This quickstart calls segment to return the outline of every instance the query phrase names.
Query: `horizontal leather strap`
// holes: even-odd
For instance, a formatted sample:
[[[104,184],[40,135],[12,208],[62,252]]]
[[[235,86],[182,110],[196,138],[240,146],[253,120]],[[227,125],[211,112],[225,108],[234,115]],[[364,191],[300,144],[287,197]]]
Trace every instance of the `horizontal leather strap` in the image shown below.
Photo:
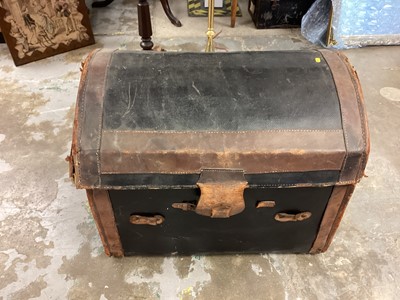
[[[342,131],[311,131],[274,130],[270,131],[234,132],[182,132],[163,132],[103,131],[100,153],[100,173],[107,174],[163,173],[169,174],[190,173],[198,173],[204,168],[237,168],[242,169],[247,173],[256,174],[278,172],[299,172],[303,171],[340,170],[345,156],[345,148]]]
[[[145,187],[148,188],[153,186],[158,187],[188,187],[195,188],[201,174],[169,174],[147,173],[145,174],[104,174],[100,175],[102,184],[107,187],[117,187],[123,189],[132,189]],[[334,185],[338,180],[340,172],[338,171],[331,171],[326,171],[301,172],[283,173],[255,174],[244,174],[245,178],[249,183],[249,187],[303,186],[310,185]]]

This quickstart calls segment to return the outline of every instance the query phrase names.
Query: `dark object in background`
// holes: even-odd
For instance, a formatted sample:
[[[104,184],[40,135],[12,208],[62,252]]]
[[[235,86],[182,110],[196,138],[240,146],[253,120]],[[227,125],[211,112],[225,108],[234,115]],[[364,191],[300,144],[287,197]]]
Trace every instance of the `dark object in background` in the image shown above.
[[[115,0],[96,0],[98,1],[93,1],[92,3],[92,7],[95,8],[99,8],[106,7],[114,1]]]
[[[140,45],[143,50],[151,50],[154,45],[152,41],[152,24],[151,20],[149,4],[147,0],[139,0],[137,4],[138,20],[138,25],[139,35],[141,39]],[[182,24],[179,19],[174,16],[169,5],[169,0],[161,0],[162,7],[167,17],[173,25],[181,28]],[[111,4],[115,0],[97,0],[92,3],[92,8],[98,8],[105,7]]]
[[[70,164],[70,174],[78,188],[86,189],[89,203],[107,254],[116,256],[141,254],[148,255],[279,252],[286,253],[317,253],[325,251],[331,242],[355,186],[363,176],[369,152],[369,137],[361,90],[356,73],[343,55],[326,50],[311,51],[212,53],[136,52],[100,50],[91,54],[84,65],[77,99]]]
[[[302,20],[301,27],[301,34],[311,42],[325,47],[331,43],[331,24],[333,9],[331,0],[323,0],[321,1],[317,1],[313,4],[305,15]]]
[[[170,8],[169,1],[170,0],[161,0],[161,3],[164,11],[171,23],[177,27],[181,27],[183,25],[182,24],[173,14]],[[111,4],[114,0],[95,0],[97,1],[93,1],[92,6],[94,8],[99,8],[106,7]]]
[[[2,33],[0,31],[0,43],[5,43],[5,41]]]
[[[315,1],[316,0],[249,0],[248,10],[257,29],[274,28],[279,28],[300,27],[302,18]]]

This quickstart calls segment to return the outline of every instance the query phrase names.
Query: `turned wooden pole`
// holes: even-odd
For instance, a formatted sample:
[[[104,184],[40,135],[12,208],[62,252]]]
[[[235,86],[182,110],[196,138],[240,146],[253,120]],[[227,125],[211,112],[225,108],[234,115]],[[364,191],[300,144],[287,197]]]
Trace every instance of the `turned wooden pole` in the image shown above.
[[[143,50],[151,50],[153,47],[153,43],[151,39],[152,33],[151,19],[150,15],[149,4],[146,0],[139,0],[137,7],[138,9],[138,17],[139,35],[141,36],[141,40],[142,40],[140,44]]]

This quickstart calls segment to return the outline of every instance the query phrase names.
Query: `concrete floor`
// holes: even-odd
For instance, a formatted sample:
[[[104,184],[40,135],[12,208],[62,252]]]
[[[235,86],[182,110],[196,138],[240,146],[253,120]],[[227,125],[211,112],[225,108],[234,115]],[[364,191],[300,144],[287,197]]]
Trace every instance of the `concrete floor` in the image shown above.
[[[91,18],[96,36],[96,45],[16,68],[5,45],[0,45],[0,233],[0,299],[259,299],[398,299],[400,291],[400,160],[398,153],[400,144],[400,47],[375,47],[345,51],[358,71],[364,91],[370,125],[372,148],[365,179],[360,183],[350,203],[332,246],[327,253],[319,255],[252,255],[176,257],[172,258],[152,257],[109,258],[105,256],[83,190],[76,190],[68,178],[66,158],[70,145],[74,106],[80,75],[79,68],[81,60],[95,47],[138,49],[136,1],[117,1],[105,9],[92,10]],[[215,28],[223,31],[217,40],[219,51],[307,49],[315,47],[303,39],[298,30],[255,30],[247,12],[246,2],[240,2],[244,17],[238,19],[237,29],[229,29],[230,18],[217,18]],[[172,2],[171,6],[184,25],[181,29],[173,27],[163,14],[160,2],[151,2],[154,25],[154,42],[170,51],[202,51],[205,46],[206,18],[188,18],[185,1]]]

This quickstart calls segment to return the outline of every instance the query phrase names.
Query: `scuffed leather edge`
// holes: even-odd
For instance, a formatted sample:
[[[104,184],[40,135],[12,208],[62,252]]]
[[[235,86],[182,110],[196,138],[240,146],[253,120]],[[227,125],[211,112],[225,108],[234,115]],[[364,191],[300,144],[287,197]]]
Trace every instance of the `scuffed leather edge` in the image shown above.
[[[101,151],[101,174],[124,174],[147,173],[178,174],[198,174],[204,168],[243,169],[248,174],[258,174],[276,172],[289,172],[331,170],[340,170],[346,153],[342,131],[307,131],[279,130],[244,132],[166,132],[108,131],[103,131]]]
[[[87,83],[87,76],[89,68],[88,69],[89,63],[93,57],[100,49],[92,50],[81,64],[81,74],[77,97],[76,99],[74,119],[73,124],[72,141],[70,155],[66,159],[69,163],[69,176],[76,185],[76,173],[75,162],[77,162],[78,142],[78,137],[81,132],[79,131],[81,130],[79,122],[80,110],[82,103],[82,96],[85,87]]]
[[[318,234],[309,252],[309,253],[314,254],[325,252],[329,247],[343,217],[345,210],[354,191],[356,185],[350,185],[346,186],[335,186],[333,190],[323,217]]]
[[[78,99],[74,124],[73,153],[72,158],[74,165],[74,180],[77,188],[84,188],[101,186],[100,167],[100,148],[102,132],[103,104],[107,75],[112,55],[114,51],[106,50],[98,50],[91,53],[84,66],[78,94]]]
[[[104,190],[86,190],[89,204],[94,219],[102,242],[105,253],[108,256],[122,257],[124,254],[118,230],[116,224],[114,215],[111,203],[109,196],[108,191]]]
[[[310,253],[320,253],[324,248],[331,231],[333,227],[333,224],[337,216],[348,187],[349,186],[335,186],[333,189],[323,216],[317,236],[310,250]]]
[[[309,252],[313,254],[325,252],[329,247],[338,228],[350,199],[354,191],[356,183],[360,181],[364,174],[370,151],[370,142],[369,131],[362,90],[358,76],[354,68],[350,63],[347,57],[343,53],[326,50],[320,50],[320,52],[329,65],[336,87],[340,104],[344,136],[346,148],[346,156],[343,164],[339,181],[333,190],[326,209],[316,238]],[[344,183],[349,185],[342,186]]]
[[[342,53],[338,52],[338,54],[343,60],[346,65],[356,91],[358,100],[357,102],[360,115],[361,123],[361,127],[363,135],[364,147],[364,152],[362,152],[362,156],[358,176],[357,175],[358,181],[365,175],[365,170],[367,162],[369,157],[370,151],[370,135],[368,123],[368,117],[366,111],[364,96],[362,90],[360,81],[357,73],[353,65],[351,65],[349,59]]]
[[[319,51],[329,66],[335,83],[340,105],[342,120],[343,130],[346,148],[346,154],[338,184],[353,184],[359,182],[363,176],[370,149],[369,131],[367,123],[367,118],[364,106],[364,100],[359,80],[356,72],[345,55],[335,51],[325,50],[319,50]]]

